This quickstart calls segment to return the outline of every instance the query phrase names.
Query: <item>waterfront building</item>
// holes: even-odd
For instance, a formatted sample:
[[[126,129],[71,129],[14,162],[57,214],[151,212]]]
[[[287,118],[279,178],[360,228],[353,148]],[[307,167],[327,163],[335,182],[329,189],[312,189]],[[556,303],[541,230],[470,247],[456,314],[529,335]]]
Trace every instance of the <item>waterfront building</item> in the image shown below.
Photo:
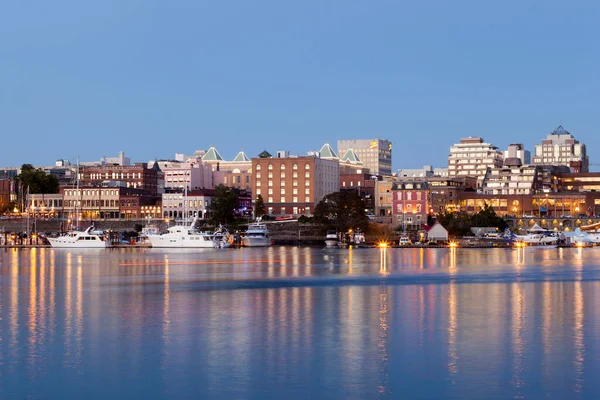
[[[162,216],[166,219],[183,219],[189,222],[196,216],[201,220],[206,217],[208,207],[212,202],[214,195],[214,189],[199,189],[193,190],[186,193],[180,192],[170,192],[162,194]]]
[[[373,175],[392,175],[392,143],[385,139],[375,139],[349,140],[338,140],[338,150],[337,154],[345,154],[351,148],[360,159]]]
[[[365,211],[368,213],[374,213],[375,203],[374,204],[376,182],[380,179],[378,176],[367,173],[363,173],[349,172],[351,173],[340,174],[339,190],[354,191],[363,199],[365,206]]]
[[[577,173],[567,172],[557,173],[559,185],[559,191],[597,192],[600,192],[600,172]]]
[[[265,151],[262,157],[252,159],[253,182],[252,193],[254,201],[259,194],[263,199],[267,214],[274,215],[309,215],[313,213],[316,205],[328,194],[338,191],[340,178],[339,162],[335,160],[330,160],[314,157],[299,157],[277,158],[268,157]]]
[[[12,179],[0,179],[0,209],[6,207],[12,201],[12,195],[14,191],[14,184]]]
[[[374,201],[374,214],[386,224],[392,224],[392,217],[393,197],[392,192],[393,180],[390,178],[385,178],[381,180],[375,180]]]
[[[496,146],[484,142],[482,138],[476,137],[461,138],[460,143],[450,146],[450,153],[448,159],[448,177],[463,176],[472,176],[478,178],[478,188],[481,188],[483,180],[486,174],[488,168],[500,168],[503,164],[503,156]]]
[[[135,220],[142,219],[148,215],[142,215],[142,207],[147,206],[160,206],[160,196],[152,195],[148,191],[124,186],[117,186],[117,184],[123,185],[124,183],[112,182],[110,187],[84,186],[77,188],[61,188],[60,193],[63,197],[63,216],[73,220],[78,217],[80,222],[85,221],[91,222],[101,220]],[[155,209],[154,218],[160,218],[160,207]]]
[[[465,191],[475,193],[477,186],[477,178],[468,176],[462,176],[453,178],[443,177],[432,177],[427,179],[430,196],[430,212],[434,213],[447,212],[456,212],[461,211],[459,202],[460,194]]]
[[[428,183],[423,180],[411,180],[408,179],[395,182],[392,188],[392,212],[393,220],[396,225],[401,226],[403,231],[417,231],[422,229],[422,225],[427,222],[427,216],[429,212],[429,190]]]
[[[536,144],[532,163],[538,165],[561,165],[569,167],[573,173],[581,172],[585,173],[589,172],[589,160],[586,149],[586,145],[576,140],[573,135],[560,125],[543,140],[541,144]]]
[[[79,180],[81,186],[108,186],[110,182],[123,182],[124,186],[147,191],[151,195],[157,195],[163,191],[164,174],[159,167],[158,163],[154,163],[150,168],[146,163],[136,163],[133,165],[126,165],[110,164],[102,166],[79,166]]]
[[[63,194],[59,193],[54,194],[29,194],[28,211],[30,215],[35,218],[63,218]]]

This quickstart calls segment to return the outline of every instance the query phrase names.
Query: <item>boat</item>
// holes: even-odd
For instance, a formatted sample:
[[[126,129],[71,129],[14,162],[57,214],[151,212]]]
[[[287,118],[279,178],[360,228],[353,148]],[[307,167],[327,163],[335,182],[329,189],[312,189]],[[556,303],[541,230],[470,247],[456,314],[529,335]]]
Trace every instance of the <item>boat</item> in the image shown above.
[[[213,232],[204,232],[198,231],[194,228],[197,218],[195,218],[190,225],[176,225],[168,228],[166,233],[149,232],[146,236],[152,247],[161,248],[222,248],[229,247],[230,241],[229,234],[223,229]]]
[[[75,230],[71,230],[60,236],[56,237],[47,237],[48,241],[53,248],[105,248],[110,247],[109,242],[103,231],[94,230],[94,226],[92,225],[83,231]]]
[[[527,246],[556,246],[559,241],[559,237],[558,233],[543,229],[536,224],[528,230],[531,232],[524,235],[517,235],[513,233],[507,228],[505,231],[504,237],[507,242],[514,242],[518,247]]]
[[[266,224],[261,222],[260,218],[254,223],[250,223],[246,232],[242,238],[242,242],[245,247],[266,247],[271,246],[272,242],[269,233],[269,231]]]
[[[328,231],[326,235],[325,241],[326,247],[337,247],[339,241],[337,233],[334,231]]]
[[[412,241],[410,239],[407,235],[404,234],[400,236],[399,241],[399,246],[408,246],[412,245]]]

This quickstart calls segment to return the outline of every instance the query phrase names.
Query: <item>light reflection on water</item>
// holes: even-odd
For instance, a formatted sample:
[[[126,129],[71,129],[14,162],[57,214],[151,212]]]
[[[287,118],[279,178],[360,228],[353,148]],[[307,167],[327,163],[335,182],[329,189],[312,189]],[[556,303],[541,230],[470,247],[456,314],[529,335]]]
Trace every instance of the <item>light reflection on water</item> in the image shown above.
[[[82,395],[93,398],[120,397],[151,397],[305,398],[311,396],[334,398],[484,398],[598,398],[600,387],[595,378],[600,370],[600,343],[599,301],[600,249],[324,249],[289,247],[220,251],[111,250],[107,251],[6,250],[0,256],[0,397],[59,397]]]

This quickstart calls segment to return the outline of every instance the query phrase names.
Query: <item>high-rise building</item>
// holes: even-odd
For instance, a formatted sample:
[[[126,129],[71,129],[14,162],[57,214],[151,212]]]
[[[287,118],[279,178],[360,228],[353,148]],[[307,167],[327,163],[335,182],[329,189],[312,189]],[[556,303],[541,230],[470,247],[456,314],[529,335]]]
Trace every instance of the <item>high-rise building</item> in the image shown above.
[[[542,140],[542,143],[535,145],[535,153],[533,159],[533,164],[544,165],[564,165],[569,167],[572,172],[589,172],[589,160],[586,150],[586,145],[575,140],[574,136],[560,125],[557,129],[547,135],[546,139]]]
[[[496,146],[484,142],[482,138],[476,137],[461,138],[460,143],[450,146],[450,152],[448,160],[448,177],[463,176],[470,176],[477,177],[478,181],[478,188],[480,188],[488,168],[500,168],[503,163],[503,156]]]
[[[363,163],[366,168],[369,168],[370,173],[376,175],[392,175],[392,143],[385,139],[363,139],[361,140],[338,140],[338,154],[346,154],[349,149],[353,150]]]

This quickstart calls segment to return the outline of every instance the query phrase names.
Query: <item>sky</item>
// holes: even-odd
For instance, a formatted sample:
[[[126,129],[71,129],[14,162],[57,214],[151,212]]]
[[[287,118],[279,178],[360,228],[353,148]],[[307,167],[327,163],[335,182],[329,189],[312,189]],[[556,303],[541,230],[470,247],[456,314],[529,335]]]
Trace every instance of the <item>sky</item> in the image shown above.
[[[393,142],[393,168],[446,167],[449,147],[464,137],[478,136],[504,150],[511,143],[523,143],[529,151],[560,124],[587,146],[590,162],[600,164],[599,105],[600,83],[600,1],[468,1],[308,0],[298,1],[106,0],[94,2],[57,0],[50,2],[0,2],[0,166],[48,165],[59,159],[90,161],[115,156],[121,150],[134,161],[170,158],[215,146],[225,159],[232,159],[242,149],[251,157],[262,151],[286,150],[299,155],[341,139],[385,138]]]

